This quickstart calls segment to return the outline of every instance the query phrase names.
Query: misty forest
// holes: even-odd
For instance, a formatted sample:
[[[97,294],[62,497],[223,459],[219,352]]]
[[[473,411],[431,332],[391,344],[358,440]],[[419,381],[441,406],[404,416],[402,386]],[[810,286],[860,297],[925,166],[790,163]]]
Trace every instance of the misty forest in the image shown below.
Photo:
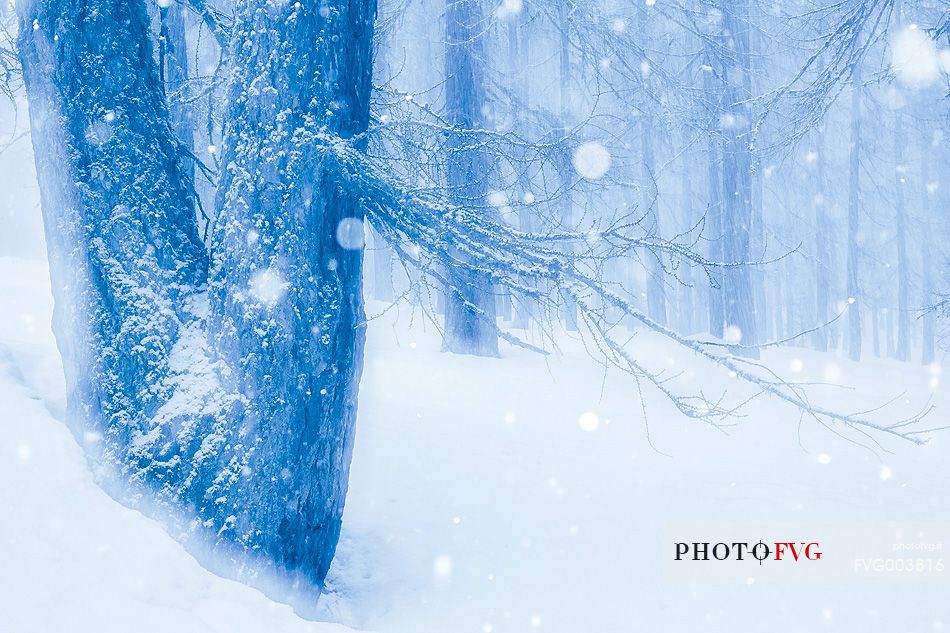
[[[36,205],[9,198],[3,214],[41,216],[52,299],[52,329],[65,378],[63,418],[99,484],[113,497],[158,521],[205,566],[292,604],[302,616],[357,622],[316,603],[321,592],[342,604],[374,557],[357,534],[340,542],[354,451],[388,448],[393,470],[436,467],[421,449],[379,439],[372,425],[438,408],[440,420],[465,420],[458,444],[483,423],[450,388],[427,387],[428,372],[369,379],[374,360],[416,341],[406,328],[422,328],[428,362],[491,402],[493,373],[508,371],[523,411],[540,406],[554,387],[534,387],[525,367],[573,367],[591,386],[569,417],[583,437],[625,426],[655,459],[674,450],[667,428],[718,439],[768,417],[783,452],[799,451],[795,437],[830,438],[862,454],[915,453],[942,436],[940,373],[950,309],[950,7],[942,0],[17,0],[4,5],[0,74],[5,95],[3,155],[35,165]],[[410,382],[421,386],[409,413],[363,400]],[[609,420],[592,410],[605,377],[630,403]],[[464,573],[449,557],[436,558],[435,577]],[[526,614],[523,630],[541,627],[542,615]],[[501,427],[520,428],[510,410]]]

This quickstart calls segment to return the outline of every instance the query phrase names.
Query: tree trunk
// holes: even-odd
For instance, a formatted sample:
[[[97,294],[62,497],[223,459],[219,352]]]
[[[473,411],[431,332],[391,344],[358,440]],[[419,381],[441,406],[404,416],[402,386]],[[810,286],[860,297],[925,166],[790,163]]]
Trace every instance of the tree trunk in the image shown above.
[[[766,256],[766,233],[762,167],[759,158],[751,151],[750,172],[752,190],[751,201],[751,223],[750,234],[752,260],[764,261]],[[765,285],[766,281],[766,270],[764,266],[754,266],[750,272],[753,294],[755,329],[758,342],[768,341],[770,337]],[[755,65],[761,49],[759,31],[749,28],[748,53],[745,57],[748,70],[745,77],[744,87],[749,95],[760,94],[762,67]],[[759,115],[754,110],[750,109],[750,117]],[[753,137],[749,143],[755,142]]]
[[[903,128],[903,114],[896,112],[894,135],[896,170],[895,168],[896,222],[898,303],[897,312],[897,336],[896,359],[903,361],[909,360],[910,352],[909,291],[909,265],[907,253],[907,216],[905,198],[906,168],[904,164],[905,144]]]
[[[86,424],[105,435],[112,455],[125,465],[133,442],[168,396],[167,390],[149,389],[168,374],[168,356],[182,326],[190,319],[181,305],[206,279],[207,261],[188,202],[189,192],[178,158],[178,144],[171,129],[158,72],[152,60],[145,3],[120,0],[37,0],[20,4],[20,54],[30,106],[31,124],[55,300],[54,327],[66,371],[69,422],[77,432]],[[108,52],[110,63],[101,63]]]
[[[872,336],[873,352],[876,358],[881,358],[880,335],[879,310],[876,306],[872,306],[871,310],[872,320]]]
[[[647,236],[661,238],[661,225],[659,207],[659,197],[654,150],[654,129],[656,123],[648,97],[643,97],[640,115],[641,153],[641,174],[640,181],[643,229]],[[666,325],[667,319],[665,270],[660,255],[647,249],[643,252],[646,268],[647,313],[652,320],[662,325]],[[649,39],[647,7],[641,7],[638,18],[640,46],[647,47]]]
[[[483,68],[484,57],[483,34],[484,25],[480,0],[446,0],[446,34],[445,85],[446,117],[455,130],[448,133],[447,144],[448,160],[446,176],[451,198],[458,207],[484,213],[494,213],[487,205],[487,176],[491,163],[478,145],[476,130],[483,129],[483,110],[485,103]],[[496,301],[489,272],[470,268],[450,267],[448,281],[443,349],[452,353],[492,356],[498,356]]]
[[[828,351],[829,333],[830,326],[826,326],[830,316],[830,295],[832,288],[831,249],[832,227],[827,211],[826,190],[824,147],[819,145],[817,161],[817,185],[818,193],[814,201],[815,217],[815,300],[816,318],[815,325],[818,329],[813,332],[813,343],[817,351]],[[823,131],[819,131],[819,137],[823,136]]]
[[[557,0],[559,40],[559,117],[561,126],[560,133],[563,147],[558,151],[556,167],[561,185],[560,220],[562,230],[571,231],[575,229],[573,190],[574,174],[572,157],[565,141],[568,135],[568,123],[571,111],[571,74],[569,0]],[[562,292],[561,297],[561,320],[568,331],[578,331],[578,312],[574,300]],[[570,257],[572,246],[568,244],[565,248]]]
[[[373,289],[372,296],[374,300],[392,303],[395,299],[395,291],[393,279],[393,251],[372,225],[367,225],[368,229],[367,233],[370,241],[368,245],[373,265]]]
[[[852,77],[849,170],[848,224],[847,235],[847,289],[849,302],[848,313],[848,348],[849,358],[853,361],[860,361],[862,351],[861,308],[863,299],[859,285],[860,247],[859,243],[860,227],[860,179],[861,157],[862,90],[860,66],[855,66]]]
[[[705,227],[705,235],[708,246],[708,259],[714,263],[723,263],[723,182],[721,172],[721,161],[722,149],[718,134],[713,131],[718,122],[718,109],[712,106],[709,113],[707,141],[707,172],[708,200]],[[709,311],[709,333],[718,338],[722,338],[724,329],[723,280],[722,269],[714,266],[710,270],[708,307]],[[709,94],[716,94],[716,89],[712,74],[712,66],[707,64],[709,68],[704,74],[704,89]]]
[[[683,334],[690,335],[696,333],[696,315],[697,309],[695,303],[698,298],[694,296],[695,273],[691,262],[680,262],[681,272],[680,297],[678,309],[680,329]],[[681,205],[682,231],[691,230],[695,222],[693,215],[694,204],[691,174],[688,161],[684,153],[684,163],[681,175]]]
[[[375,3],[371,0],[325,2],[326,15],[317,6],[241,4],[232,33],[234,69],[224,138],[225,158],[217,202],[221,221],[212,237],[212,263],[198,237],[191,195],[149,40],[144,0],[36,0],[20,4],[20,50],[28,94],[56,304],[56,330],[67,378],[69,420],[74,429],[101,431],[99,459],[135,485],[153,489],[161,503],[145,509],[170,517],[240,557],[228,574],[273,567],[309,585],[321,585],[337,543],[348,474],[365,328],[360,288],[362,251],[354,229],[361,226],[354,200],[339,183],[333,138],[350,138],[367,129]]]
[[[723,81],[723,102],[724,114],[721,120],[725,138],[723,146],[723,259],[728,265],[723,276],[725,324],[741,337],[741,345],[730,346],[731,351],[738,355],[757,357],[759,352],[753,346],[758,343],[752,282],[752,272],[749,265],[737,265],[751,262],[752,194],[751,112],[742,93],[742,88],[748,75],[748,49],[749,43],[748,0],[741,0],[731,3],[721,3],[724,19],[723,45],[732,54],[722,56],[720,75]]]
[[[933,225],[931,217],[935,207],[934,200],[937,184],[931,182],[932,166],[931,160],[936,158],[930,148],[929,140],[925,135],[920,140],[923,182],[924,186],[922,213],[923,217],[921,241],[922,275],[921,300],[922,316],[922,337],[921,358],[922,364],[929,365],[935,361],[936,315],[931,306],[936,302],[934,287],[933,234]]]

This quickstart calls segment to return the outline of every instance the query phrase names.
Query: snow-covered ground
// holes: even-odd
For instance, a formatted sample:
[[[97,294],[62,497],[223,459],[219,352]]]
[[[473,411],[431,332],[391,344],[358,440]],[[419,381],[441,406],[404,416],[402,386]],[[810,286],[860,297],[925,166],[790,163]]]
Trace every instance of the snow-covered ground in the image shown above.
[[[938,631],[950,626],[950,585],[946,580],[928,583],[680,582],[664,574],[673,550],[669,532],[672,521],[713,521],[775,523],[920,521],[949,523],[947,437],[938,435],[922,448],[891,440],[872,452],[767,401],[758,401],[726,431],[684,419],[650,391],[641,399],[631,378],[604,369],[571,340],[560,354],[545,357],[508,349],[501,360],[441,355],[437,331],[404,305],[371,323],[361,399],[359,425],[343,538],[320,608],[328,620],[383,633],[498,633],[536,631],[563,633],[628,633],[634,631]],[[44,262],[0,257],[0,567],[0,632],[215,631],[346,631],[341,625],[306,621],[252,589],[208,573],[153,521],[116,503],[94,484],[77,442],[56,417],[62,409],[62,384],[49,323],[51,300]],[[937,409],[926,424],[942,427],[950,392],[940,384],[939,369],[872,359],[858,366],[836,356],[787,347],[767,354],[767,362],[789,378],[835,382],[857,388],[815,387],[815,397],[848,408],[867,408],[904,391],[892,412],[897,416],[933,397]],[[732,379],[642,334],[631,343],[654,366],[666,365],[683,380],[713,392]]]

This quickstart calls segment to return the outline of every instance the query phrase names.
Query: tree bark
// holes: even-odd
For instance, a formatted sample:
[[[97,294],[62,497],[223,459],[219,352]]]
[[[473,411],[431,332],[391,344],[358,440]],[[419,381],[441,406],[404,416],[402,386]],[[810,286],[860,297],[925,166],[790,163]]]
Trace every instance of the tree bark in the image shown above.
[[[241,4],[232,34],[234,70],[224,138],[224,164],[216,206],[222,220],[211,238],[212,261],[198,235],[191,193],[149,38],[144,0],[34,0],[20,3],[20,52],[27,88],[55,298],[55,329],[67,377],[68,415],[72,428],[103,433],[96,457],[134,487],[151,489],[160,503],[148,510],[180,521],[224,550],[241,554],[234,570],[272,568],[319,587],[330,565],[338,537],[348,475],[365,328],[361,291],[361,244],[341,238],[341,226],[360,225],[359,206],[336,173],[335,148],[367,129],[375,2],[340,0],[317,6]]]

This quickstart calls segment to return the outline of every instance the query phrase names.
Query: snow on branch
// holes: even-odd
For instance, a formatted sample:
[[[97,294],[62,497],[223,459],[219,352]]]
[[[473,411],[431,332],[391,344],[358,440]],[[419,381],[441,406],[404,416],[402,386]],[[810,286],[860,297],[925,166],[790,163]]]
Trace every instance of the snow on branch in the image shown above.
[[[589,243],[589,233],[570,232],[530,233],[517,230],[486,214],[452,205],[433,192],[413,190],[397,180],[385,164],[359,152],[340,140],[332,144],[344,187],[355,193],[369,220],[394,249],[429,276],[448,284],[444,270],[456,267],[476,267],[496,284],[519,296],[528,296],[553,312],[564,297],[578,305],[590,339],[610,364],[656,388],[686,416],[719,426],[737,413],[751,398],[733,407],[725,404],[725,393],[717,397],[684,390],[671,378],[645,367],[613,332],[605,308],[611,308],[746,383],[762,395],[769,395],[796,407],[802,415],[830,428],[837,424],[864,432],[877,432],[922,444],[916,424],[931,411],[929,405],[914,415],[884,424],[861,412],[847,412],[813,404],[804,385],[787,382],[760,363],[725,353],[719,345],[687,338],[649,318],[598,276],[599,264],[640,249],[690,261],[706,270],[722,265],[704,258],[686,245],[651,236],[636,236],[612,227],[605,228],[594,246]],[[516,346],[531,347],[507,333],[500,333]]]

